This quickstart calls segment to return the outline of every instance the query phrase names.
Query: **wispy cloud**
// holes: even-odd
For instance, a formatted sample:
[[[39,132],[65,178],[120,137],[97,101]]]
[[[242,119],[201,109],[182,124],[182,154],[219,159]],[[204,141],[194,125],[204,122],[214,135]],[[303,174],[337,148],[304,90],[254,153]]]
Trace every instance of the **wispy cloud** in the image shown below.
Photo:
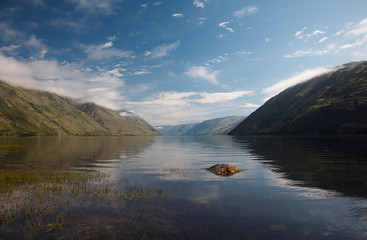
[[[81,47],[84,48],[84,51],[89,59],[97,60],[102,59],[108,59],[112,58],[116,59],[127,58],[134,58],[134,55],[132,51],[128,50],[122,50],[115,48],[113,48],[113,44],[112,40],[102,44],[96,45],[83,45],[82,43]]]
[[[222,22],[218,24],[218,26],[232,33],[234,33],[234,30],[232,28],[228,27],[229,23],[230,22]]]
[[[367,50],[362,47],[367,45],[367,18],[365,18],[356,24],[351,23],[347,23],[344,28],[345,29],[340,30],[331,36],[327,36],[321,37],[327,32],[320,30],[315,30],[309,33],[306,33],[307,27],[305,27],[299,31],[298,31],[293,35],[298,39],[303,39],[305,43],[309,40],[314,37],[319,36],[320,38],[319,40],[314,42],[314,44],[318,43],[319,44],[323,43],[327,41],[333,41],[333,43],[328,44],[328,46],[322,49],[315,49],[311,48],[302,50],[298,50],[290,54],[283,56],[286,58],[296,58],[306,56],[318,56],[333,53],[338,53],[343,50],[356,48],[351,54],[351,55],[359,59],[364,59],[360,56],[367,56]]]
[[[150,54],[148,54],[150,57],[155,58],[161,58],[166,56],[170,54],[169,53],[176,50],[180,45],[180,40],[179,40],[169,44],[164,44],[156,47],[152,50]]]
[[[251,103],[244,103],[242,106],[242,107],[247,108],[257,108],[261,106],[262,105]]]
[[[193,5],[197,7],[204,8],[206,3],[209,1],[207,0],[194,0],[193,3]]]
[[[129,75],[133,76],[138,75],[144,75],[151,74],[153,73],[147,70],[138,70],[140,71],[135,71]]]
[[[203,92],[198,95],[202,98],[195,99],[195,102],[202,103],[216,103],[221,102],[234,100],[240,97],[244,97],[242,96],[253,94],[253,91],[236,91],[232,92],[227,92],[213,93],[209,93]]]
[[[367,18],[365,18],[360,22],[347,33],[350,35],[359,36],[367,34]]]
[[[354,39],[355,39],[354,42],[345,44],[340,47],[340,49],[346,49],[355,47],[367,44],[367,18],[365,18],[355,26],[354,27],[350,27],[348,31],[345,31],[345,35]]]
[[[21,32],[18,31],[12,28],[8,23],[4,22],[0,22],[0,30],[1,34],[0,35],[0,39],[1,39],[6,42],[14,40],[22,36]]]
[[[237,11],[235,11],[233,15],[238,18],[243,18],[245,16],[252,15],[258,12],[259,8],[258,6],[247,6]]]
[[[320,55],[324,55],[329,53],[336,48],[336,45],[334,44],[329,44],[326,48],[319,50],[310,49],[306,50],[299,50],[294,52],[290,54],[285,55],[284,57],[287,58],[296,58],[305,56]]]
[[[303,37],[303,35],[302,35],[305,30],[307,30],[307,27],[305,27],[301,30],[298,31],[293,35],[297,38],[302,39]]]
[[[325,37],[321,39],[317,42],[320,43],[321,43],[327,40],[328,38],[329,37]]]
[[[313,32],[306,34],[305,35],[305,31],[309,28],[305,27],[304,28],[296,32],[294,35],[297,39],[301,39],[300,40],[304,39],[308,40],[306,39],[319,35],[325,34],[325,32],[320,30],[314,30]]]
[[[207,18],[206,17],[202,17],[198,19],[198,25],[203,25],[207,20]]]
[[[201,66],[193,66],[186,71],[185,74],[191,78],[196,79],[202,79],[207,81],[212,84],[216,85],[220,85],[217,79],[217,77],[220,72],[221,71],[216,71],[211,69],[207,67]]]
[[[239,57],[246,56],[247,55],[251,55],[252,53],[253,52],[242,50],[238,51],[236,51],[236,55]]]
[[[172,13],[172,17],[178,18],[182,18],[183,17],[183,13],[174,13],[173,15]]]
[[[76,9],[77,11],[81,11],[88,14],[95,15],[100,15],[98,14],[107,15],[111,15],[115,13],[114,10],[116,6],[115,5],[120,1],[114,0],[67,0],[70,2],[75,4],[76,5]]]
[[[151,5],[154,6],[158,6],[162,5],[162,2],[155,2]]]
[[[221,63],[226,61],[230,59],[229,56],[229,54],[227,53],[225,54],[223,55],[225,56],[218,56],[218,57],[207,60],[205,64],[208,65],[212,64],[213,63]]]
[[[311,79],[312,78],[322,74],[330,72],[335,70],[332,68],[326,68],[320,67],[318,68],[317,68],[306,70],[291,77],[286,79],[282,80],[275,84],[262,90],[262,93],[268,95],[267,99],[273,96],[290,87],[306,81]]]
[[[309,37],[311,37],[319,35],[325,34],[325,32],[320,30],[316,30],[311,33],[306,35]]]

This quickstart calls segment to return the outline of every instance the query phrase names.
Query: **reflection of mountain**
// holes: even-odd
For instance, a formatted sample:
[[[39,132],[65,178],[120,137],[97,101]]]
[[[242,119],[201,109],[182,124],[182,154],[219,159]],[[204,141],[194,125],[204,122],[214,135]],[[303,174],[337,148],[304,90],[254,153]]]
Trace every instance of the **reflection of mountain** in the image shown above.
[[[295,181],[297,185],[308,187],[313,187],[335,191],[347,196],[360,197],[367,197],[367,158],[366,137],[246,137],[237,141],[245,141],[249,143],[249,148],[253,150],[253,153],[261,156],[266,160],[270,160],[265,162],[273,167],[275,172],[276,171],[284,174],[285,178]]]
[[[155,141],[153,137],[134,137],[130,136],[128,137],[46,137],[38,138],[34,137],[28,138],[4,138],[0,139],[0,145],[21,145],[25,148],[13,149],[0,149],[0,169],[40,169],[63,170],[78,167],[86,167],[98,164],[102,165],[110,161],[120,161],[127,158],[133,158],[138,156]]]

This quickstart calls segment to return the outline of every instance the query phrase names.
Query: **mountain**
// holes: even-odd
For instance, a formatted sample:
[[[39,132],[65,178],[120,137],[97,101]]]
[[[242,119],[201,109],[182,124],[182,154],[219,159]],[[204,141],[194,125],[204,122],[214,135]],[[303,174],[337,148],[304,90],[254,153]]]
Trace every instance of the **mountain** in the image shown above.
[[[367,134],[367,61],[346,64],[331,72],[313,78],[308,81],[289,88],[285,90],[269,100],[236,127],[228,134],[235,135],[268,134],[279,134],[302,135],[309,134],[313,135],[340,134]]]
[[[81,103],[75,100],[44,91],[30,90],[19,87],[12,86],[0,80],[0,136],[34,136],[57,135],[159,135],[159,132],[138,116],[126,111],[116,111],[102,107],[93,103]]]
[[[158,128],[162,135],[225,135],[246,117],[240,116],[228,116],[230,117],[218,118],[204,121],[200,123],[183,124],[179,125],[171,126],[163,126]]]

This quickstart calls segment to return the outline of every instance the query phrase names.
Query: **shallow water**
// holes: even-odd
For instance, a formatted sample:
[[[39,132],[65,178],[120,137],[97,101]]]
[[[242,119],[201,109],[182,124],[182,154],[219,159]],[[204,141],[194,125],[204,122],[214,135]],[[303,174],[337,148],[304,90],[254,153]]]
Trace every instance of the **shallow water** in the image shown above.
[[[19,147],[0,147],[0,168],[2,172],[43,171],[51,172],[56,171],[98,172],[104,174],[105,180],[88,184],[93,190],[84,190],[76,197],[58,195],[48,202],[35,201],[36,205],[50,204],[54,207],[45,213],[38,228],[21,219],[22,215],[16,207],[12,209],[18,222],[10,224],[2,222],[0,226],[0,238],[31,238],[62,237],[69,238],[148,239],[367,239],[367,137],[257,137],[239,138],[228,136],[203,136],[165,137],[54,137],[32,138],[0,138],[0,146],[15,145]],[[205,169],[217,163],[229,163],[245,171],[229,177],[217,176]],[[10,196],[24,205],[26,191],[22,189]],[[119,196],[118,188],[137,195],[129,198]],[[102,197],[94,195],[95,189],[110,188]],[[0,204],[6,207],[5,201],[10,198],[1,193]],[[81,228],[75,227],[76,219]],[[62,226],[57,228],[50,224]],[[28,220],[40,219],[35,217]]]

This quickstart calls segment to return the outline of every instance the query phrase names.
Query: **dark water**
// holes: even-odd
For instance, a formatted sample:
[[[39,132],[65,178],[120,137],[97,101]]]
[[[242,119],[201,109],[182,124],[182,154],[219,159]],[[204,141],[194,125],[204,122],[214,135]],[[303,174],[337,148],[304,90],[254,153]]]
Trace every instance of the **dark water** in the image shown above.
[[[21,145],[25,148],[0,149],[0,171],[46,170],[51,171],[97,171],[108,174],[110,184],[123,184],[130,187],[149,189],[159,192],[148,199],[137,201],[118,201],[108,197],[100,201],[90,201],[81,206],[76,203],[72,206],[61,207],[57,210],[67,215],[73,212],[85,220],[83,224],[90,222],[98,222],[97,229],[85,228],[82,235],[66,235],[72,238],[146,239],[367,239],[367,137],[259,137],[239,138],[228,136],[202,136],[198,137],[86,137],[0,138],[0,145]],[[225,177],[215,175],[205,169],[217,163],[227,163],[235,165],[244,171],[233,176]],[[57,232],[46,231],[34,232],[27,238],[65,237],[64,230]],[[15,237],[24,236],[13,233],[13,228],[1,236]]]

